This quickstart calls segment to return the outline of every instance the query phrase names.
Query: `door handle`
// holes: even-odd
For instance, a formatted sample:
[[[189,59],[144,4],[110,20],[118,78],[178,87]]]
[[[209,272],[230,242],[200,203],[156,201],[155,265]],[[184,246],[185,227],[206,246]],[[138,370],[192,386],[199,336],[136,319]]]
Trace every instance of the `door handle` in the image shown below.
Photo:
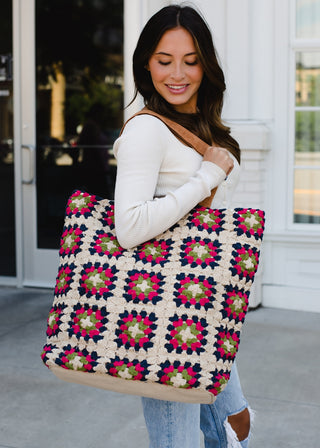
[[[21,146],[22,150],[22,183],[25,184],[29,185],[34,183],[35,179],[35,147],[31,145],[23,145]]]

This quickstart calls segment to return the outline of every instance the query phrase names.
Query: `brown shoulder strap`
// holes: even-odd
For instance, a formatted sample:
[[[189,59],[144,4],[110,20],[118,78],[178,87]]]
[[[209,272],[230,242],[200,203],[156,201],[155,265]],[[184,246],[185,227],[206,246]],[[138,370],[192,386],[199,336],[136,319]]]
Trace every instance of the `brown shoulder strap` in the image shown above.
[[[199,154],[203,156],[205,152],[209,145],[187,129],[175,122],[145,107],[140,111],[135,114],[130,118],[126,122],[121,129],[120,134],[121,134],[125,126],[130,120],[136,116],[145,114],[154,116],[161,120],[171,131],[175,135],[186,144],[190,146],[196,150]],[[210,207],[217,188],[214,188],[211,193],[211,195],[199,203],[205,207]]]

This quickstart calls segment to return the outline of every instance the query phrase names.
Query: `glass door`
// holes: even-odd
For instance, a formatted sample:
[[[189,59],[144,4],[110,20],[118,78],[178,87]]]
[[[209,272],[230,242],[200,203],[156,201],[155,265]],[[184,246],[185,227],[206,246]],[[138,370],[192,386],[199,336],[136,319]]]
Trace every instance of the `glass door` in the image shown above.
[[[24,230],[24,260],[25,284],[32,285],[53,286],[57,269],[59,241],[63,226],[64,211],[68,197],[77,188],[105,197],[112,198],[115,176],[115,164],[111,154],[112,145],[120,130],[123,120],[123,1],[83,0],[20,0],[20,15],[25,25],[21,29],[21,49],[27,47],[27,52],[21,51],[21,77],[22,129]]]
[[[0,264],[0,277],[14,277],[16,273],[15,242],[15,218],[14,179],[13,133],[13,83],[12,60],[12,0],[2,0],[0,7],[0,189],[1,193],[0,232],[1,239]]]

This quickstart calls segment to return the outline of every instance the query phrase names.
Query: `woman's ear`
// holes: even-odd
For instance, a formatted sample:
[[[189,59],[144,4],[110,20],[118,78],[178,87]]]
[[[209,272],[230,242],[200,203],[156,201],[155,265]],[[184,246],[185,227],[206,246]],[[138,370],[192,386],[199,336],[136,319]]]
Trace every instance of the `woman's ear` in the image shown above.
[[[150,71],[148,62],[144,67],[147,71]]]

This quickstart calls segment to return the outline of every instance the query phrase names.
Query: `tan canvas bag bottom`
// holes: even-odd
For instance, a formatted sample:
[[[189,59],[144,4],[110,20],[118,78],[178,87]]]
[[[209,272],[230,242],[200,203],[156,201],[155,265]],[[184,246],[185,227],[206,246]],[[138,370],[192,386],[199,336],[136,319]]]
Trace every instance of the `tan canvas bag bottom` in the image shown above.
[[[155,383],[142,382],[131,380],[127,380],[108,375],[104,375],[97,373],[89,373],[64,369],[59,367],[50,367],[50,370],[60,379],[69,382],[122,393],[147,397],[163,400],[193,403],[210,404],[215,401],[215,396],[208,391],[200,390],[176,388]]]

